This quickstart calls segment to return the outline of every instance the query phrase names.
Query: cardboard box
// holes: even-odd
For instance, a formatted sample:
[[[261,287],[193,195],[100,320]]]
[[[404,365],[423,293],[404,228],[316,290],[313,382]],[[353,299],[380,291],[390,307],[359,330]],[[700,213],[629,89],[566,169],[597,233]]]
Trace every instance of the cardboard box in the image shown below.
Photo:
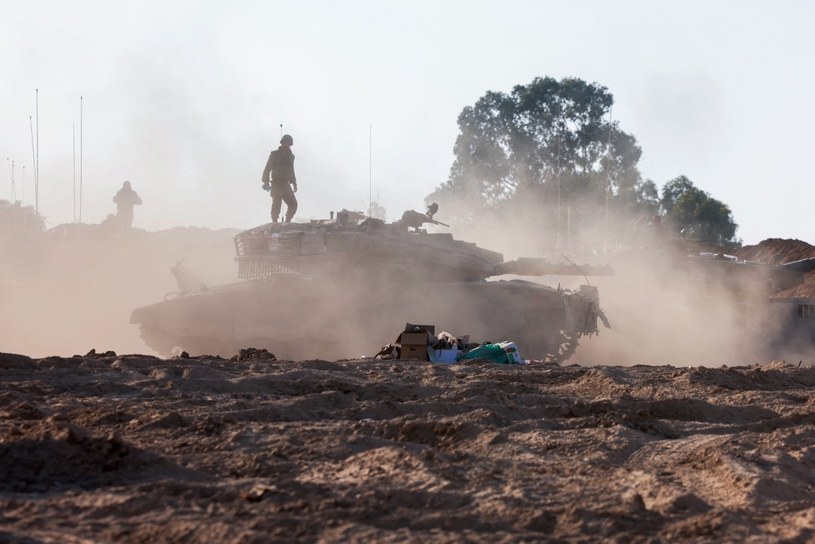
[[[403,332],[401,334],[400,343],[403,345],[422,345],[426,346],[430,340],[428,333],[424,332],[420,332],[416,333]]]
[[[409,359],[428,360],[428,350],[427,345],[406,344],[402,344],[400,359]]]
[[[405,332],[400,333],[396,343],[401,347],[400,359],[410,359],[429,360],[428,346],[432,341],[434,337],[435,326],[431,325],[416,325],[407,323],[405,327]],[[407,332],[414,331],[419,328],[421,332]]]
[[[524,364],[524,361],[520,355],[518,351],[517,346],[514,342],[502,342],[498,344],[506,353],[507,359],[508,364]]]

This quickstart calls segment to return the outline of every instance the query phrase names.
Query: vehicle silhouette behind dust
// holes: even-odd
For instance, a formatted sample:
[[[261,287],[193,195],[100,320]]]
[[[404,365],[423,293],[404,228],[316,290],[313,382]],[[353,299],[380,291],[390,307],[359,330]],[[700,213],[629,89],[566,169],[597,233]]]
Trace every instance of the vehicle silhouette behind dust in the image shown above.
[[[528,258],[505,262],[501,254],[454,238],[448,233],[432,233],[422,228],[427,223],[441,224],[431,215],[408,210],[399,221],[388,223],[344,210],[330,220],[283,224],[266,224],[240,233],[234,238],[241,282],[210,288],[195,288],[156,304],[134,309],[130,322],[139,324],[145,342],[163,355],[182,349],[192,353],[232,356],[245,347],[266,348],[282,359],[369,357],[395,338],[407,322],[429,324],[458,336],[469,335],[474,342],[513,340],[526,358],[562,362],[573,353],[581,336],[598,332],[598,318],[609,327],[600,307],[596,288],[584,284],[576,292],[519,279],[489,280],[500,275],[584,275],[612,273],[607,268],[551,264],[541,259]]]

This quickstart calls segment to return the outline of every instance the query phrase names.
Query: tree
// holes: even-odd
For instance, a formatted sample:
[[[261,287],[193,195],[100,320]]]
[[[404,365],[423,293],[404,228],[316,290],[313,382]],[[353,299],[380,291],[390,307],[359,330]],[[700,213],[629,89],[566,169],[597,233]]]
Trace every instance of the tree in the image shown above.
[[[740,242],[735,237],[737,226],[732,217],[731,211],[728,206],[695,186],[686,176],[680,176],[666,183],[662,190],[661,206],[665,221],[674,231],[688,238],[713,244],[727,246],[736,245]]]
[[[656,185],[652,180],[637,181],[631,189],[618,195],[617,200],[621,208],[632,218],[652,218],[659,214],[661,205],[659,191]]]
[[[529,85],[517,85],[510,94],[489,91],[472,106],[465,107],[458,119],[460,131],[454,147],[455,158],[448,180],[427,198],[428,202],[436,200],[460,222],[474,221],[511,206],[515,210],[527,210],[551,225],[562,206],[567,206],[585,218],[596,217],[601,209],[638,207],[644,199],[654,206],[656,189],[652,182],[642,182],[637,166],[641,151],[634,137],[624,132],[607,118],[614,99],[605,87],[575,78],[554,79],[546,77],[534,79]]]

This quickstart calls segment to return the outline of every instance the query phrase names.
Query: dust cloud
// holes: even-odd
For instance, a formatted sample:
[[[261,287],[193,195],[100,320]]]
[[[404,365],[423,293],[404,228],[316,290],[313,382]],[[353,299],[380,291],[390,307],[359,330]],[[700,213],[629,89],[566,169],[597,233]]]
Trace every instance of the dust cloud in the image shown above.
[[[578,361],[588,364],[659,364],[716,366],[753,364],[773,359],[768,345],[780,332],[765,307],[762,314],[761,303],[746,304],[727,286],[712,280],[686,278],[668,262],[639,262],[615,262],[616,278],[598,278],[595,283],[599,287],[602,304],[612,322],[612,329],[604,331],[597,337],[583,343]]]
[[[109,232],[101,225],[67,224],[30,237],[17,236],[6,230],[0,249],[0,351],[40,356],[84,354],[90,350],[153,354],[141,339],[138,327],[130,324],[130,313],[136,307],[161,301],[165,295],[179,290],[170,269],[180,261],[185,267],[198,273],[204,283],[213,284],[236,279],[232,236],[238,231],[228,229],[218,230],[184,227],[154,232],[133,228]]]
[[[672,364],[712,366],[750,364],[770,360],[812,357],[808,349],[787,343],[779,348],[783,322],[767,301],[766,282],[759,278],[745,284],[738,278],[687,257],[702,248],[688,248],[647,223],[632,225],[634,243],[609,245],[601,224],[556,236],[542,227],[536,230],[533,215],[521,213],[466,227],[432,228],[502,253],[507,260],[522,256],[545,257],[554,263],[609,264],[616,270],[612,277],[554,276],[528,278],[545,285],[574,290],[586,282],[599,288],[600,304],[613,326],[592,337],[582,337],[571,362],[590,365]],[[234,239],[239,230],[184,227],[152,232],[135,228],[108,231],[101,225],[68,224],[31,236],[18,236],[6,228],[0,251],[0,351],[38,356],[83,354],[91,350],[154,354],[130,319],[133,309],[160,302],[180,290],[170,269],[180,262],[209,287],[238,281]],[[330,281],[309,286],[278,284],[261,292],[251,290],[219,299],[212,294],[211,312],[228,311],[236,325],[258,329],[228,353],[203,348],[189,353],[232,356],[242,347],[267,347],[279,356],[292,359],[370,356],[395,338],[406,322],[433,324],[455,336],[469,335],[473,341],[516,341],[524,328],[525,302],[522,294],[508,292],[503,300],[453,282],[444,289],[429,290],[407,278],[392,277],[393,270],[382,266],[378,276],[344,282],[342,290]],[[404,300],[423,300],[424,312],[405,313]],[[270,324],[278,332],[275,345],[265,345]],[[300,309],[269,317],[268,307]],[[304,339],[305,316],[309,316],[308,331],[318,332]],[[183,314],[167,320],[183,323]],[[436,218],[446,221],[443,207]],[[160,351],[166,356],[172,347],[168,345]]]
[[[569,362],[594,365],[672,364],[682,366],[695,365],[712,366],[750,364],[779,359],[814,358],[810,336],[796,341],[784,328],[788,323],[782,308],[768,303],[773,292],[766,274],[736,274],[717,261],[699,256],[718,254],[722,249],[687,242],[671,234],[659,224],[630,215],[599,217],[586,213],[572,213],[572,217],[582,217],[581,223],[561,221],[559,236],[557,223],[544,224],[534,213],[521,207],[484,223],[475,222],[457,230],[456,236],[502,252],[506,260],[521,256],[545,257],[552,262],[613,266],[615,275],[606,277],[544,276],[533,280],[551,286],[574,290],[587,283],[598,287],[601,306],[611,322],[611,329],[600,328],[599,335],[582,338],[576,354]]]

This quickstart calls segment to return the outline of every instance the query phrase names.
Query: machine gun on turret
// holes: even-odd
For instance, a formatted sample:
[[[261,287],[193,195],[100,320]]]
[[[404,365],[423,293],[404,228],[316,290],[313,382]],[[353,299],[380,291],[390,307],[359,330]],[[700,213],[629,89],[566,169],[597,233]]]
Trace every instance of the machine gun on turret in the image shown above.
[[[438,210],[438,203],[432,203],[425,214],[422,214],[413,210],[408,210],[403,213],[400,223],[403,226],[407,228],[412,228],[417,231],[426,223],[444,226],[449,228],[449,225],[440,221],[434,219],[433,217]]]

